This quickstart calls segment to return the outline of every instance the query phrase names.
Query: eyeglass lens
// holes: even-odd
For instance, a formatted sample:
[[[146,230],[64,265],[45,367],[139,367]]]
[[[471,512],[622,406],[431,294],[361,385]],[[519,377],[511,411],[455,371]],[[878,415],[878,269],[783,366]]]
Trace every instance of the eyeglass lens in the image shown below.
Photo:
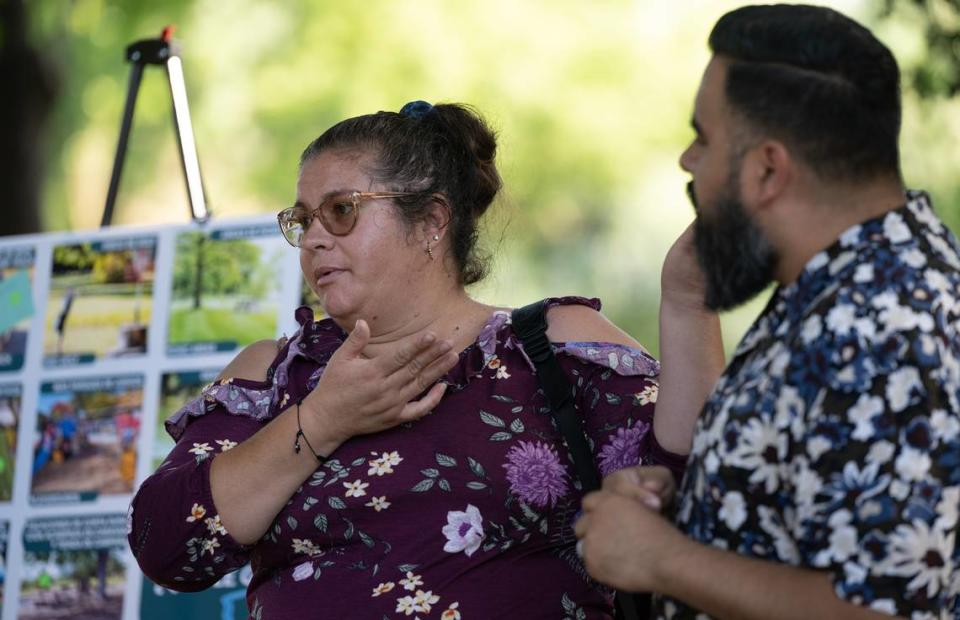
[[[358,209],[355,194],[345,194],[331,197],[326,200],[313,212],[303,207],[293,207],[282,212],[280,218],[282,233],[289,242],[296,247],[300,247],[302,239],[315,216],[319,216],[321,223],[328,232],[334,235],[342,236],[351,232],[356,222]]]

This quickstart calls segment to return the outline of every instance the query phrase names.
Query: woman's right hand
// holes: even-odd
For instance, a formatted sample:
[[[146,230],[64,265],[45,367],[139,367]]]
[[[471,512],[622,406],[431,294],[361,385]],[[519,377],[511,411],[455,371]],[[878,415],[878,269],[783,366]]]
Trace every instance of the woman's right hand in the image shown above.
[[[365,321],[359,319],[345,342],[332,356],[316,388],[302,403],[302,408],[311,415],[303,416],[304,431],[317,440],[313,445],[322,453],[330,453],[320,446],[326,444],[336,446],[354,436],[378,432],[422,417],[438,404],[446,388],[445,384],[435,383],[459,361],[450,341],[438,339],[432,332],[423,333],[400,342],[372,357],[364,354],[370,337],[369,327]],[[416,399],[426,389],[426,395]]]

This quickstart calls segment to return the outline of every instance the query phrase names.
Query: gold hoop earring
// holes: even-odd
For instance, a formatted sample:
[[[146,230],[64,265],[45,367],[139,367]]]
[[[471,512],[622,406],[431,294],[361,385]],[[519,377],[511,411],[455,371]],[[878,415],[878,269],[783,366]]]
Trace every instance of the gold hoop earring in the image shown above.
[[[429,241],[426,250],[426,252],[431,260],[434,260],[434,256],[432,248]]]

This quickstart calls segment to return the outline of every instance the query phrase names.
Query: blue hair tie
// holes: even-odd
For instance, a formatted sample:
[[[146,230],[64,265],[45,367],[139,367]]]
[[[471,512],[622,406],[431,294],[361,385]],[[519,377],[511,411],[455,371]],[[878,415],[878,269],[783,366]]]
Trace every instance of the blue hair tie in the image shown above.
[[[418,120],[423,118],[429,114],[434,110],[434,106],[426,101],[418,100],[406,103],[399,112],[400,115],[413,119]]]

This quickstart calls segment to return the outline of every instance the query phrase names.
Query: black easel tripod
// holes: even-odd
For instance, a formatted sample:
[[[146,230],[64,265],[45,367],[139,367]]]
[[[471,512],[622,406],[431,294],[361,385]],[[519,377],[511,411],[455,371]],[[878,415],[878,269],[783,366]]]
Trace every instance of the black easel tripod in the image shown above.
[[[132,63],[129,85],[110,184],[100,227],[108,227],[111,222],[131,128],[134,108],[144,68],[147,64],[166,65],[171,92],[174,119],[193,221],[201,223],[209,219],[211,214],[206,205],[198,159],[190,117],[181,61],[176,46],[171,40],[172,28],[167,26],[159,39],[147,39],[135,42],[126,48],[126,60]]]

